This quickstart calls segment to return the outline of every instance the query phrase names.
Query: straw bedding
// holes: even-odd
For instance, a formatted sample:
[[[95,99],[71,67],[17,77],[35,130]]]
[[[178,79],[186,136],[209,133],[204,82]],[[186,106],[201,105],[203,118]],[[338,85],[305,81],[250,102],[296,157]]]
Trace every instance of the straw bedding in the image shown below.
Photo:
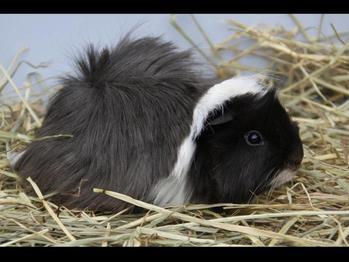
[[[96,193],[105,194],[144,208],[144,213],[135,215],[126,214],[127,209],[117,214],[104,214],[66,209],[47,202],[34,181],[29,180],[37,193],[36,197],[26,195],[16,181],[16,175],[9,166],[8,157],[13,150],[19,150],[34,139],[33,132],[41,123],[45,110],[44,100],[59,87],[45,86],[45,79],[40,79],[40,74],[32,74],[24,84],[12,81],[17,69],[24,64],[35,66],[21,60],[22,49],[7,69],[0,62],[0,88],[1,94],[0,122],[0,246],[348,246],[349,238],[349,46],[345,33],[338,33],[333,26],[333,36],[322,36],[320,23],[318,37],[311,37],[295,16],[290,16],[296,24],[293,30],[287,30],[278,26],[274,27],[258,26],[250,27],[233,20],[228,20],[228,27],[235,29],[228,39],[216,44],[212,43],[193,15],[193,21],[207,41],[210,52],[202,51],[176,21],[176,16],[171,16],[171,23],[183,37],[191,43],[220,77],[224,78],[248,71],[267,73],[286,80],[278,95],[293,118],[299,122],[301,138],[304,144],[304,160],[301,168],[293,181],[256,197],[254,203],[239,205],[229,203],[213,205],[190,205],[183,207],[162,208],[139,201],[118,193],[95,189]],[[255,68],[242,63],[244,57],[264,58],[268,64],[262,68]],[[17,100],[11,100],[10,95],[4,95],[4,89],[11,90]],[[237,48],[242,41],[249,41],[249,47],[244,49]],[[224,59],[223,53],[229,53],[233,58]],[[33,86],[42,91],[34,94]],[[47,66],[43,64],[35,67]]]

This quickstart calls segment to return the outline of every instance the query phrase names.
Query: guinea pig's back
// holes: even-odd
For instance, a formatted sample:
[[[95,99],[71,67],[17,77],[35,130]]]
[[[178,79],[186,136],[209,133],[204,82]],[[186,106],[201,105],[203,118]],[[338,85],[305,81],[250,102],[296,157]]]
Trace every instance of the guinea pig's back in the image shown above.
[[[96,210],[122,210],[125,204],[101,194],[93,193],[94,187],[120,192],[141,199],[146,199],[150,189],[162,178],[168,176],[176,161],[178,148],[190,130],[193,108],[208,84],[193,68],[190,52],[178,52],[171,43],[164,43],[158,38],[143,38],[135,40],[125,37],[115,48],[98,50],[90,46],[84,55],[76,60],[77,75],[65,77],[62,82],[63,86],[51,100],[42,126],[37,132],[36,137],[55,136],[32,142],[15,165],[15,169],[21,178],[32,177],[44,194],[54,193],[51,199],[53,202],[73,208],[90,208]],[[25,187],[30,191],[30,185],[23,180]]]

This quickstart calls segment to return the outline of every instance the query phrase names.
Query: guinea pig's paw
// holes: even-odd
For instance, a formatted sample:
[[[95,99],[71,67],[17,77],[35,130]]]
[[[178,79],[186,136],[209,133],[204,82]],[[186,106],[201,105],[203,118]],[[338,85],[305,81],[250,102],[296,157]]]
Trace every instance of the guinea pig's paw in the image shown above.
[[[297,172],[297,171],[289,169],[285,169],[283,170],[277,174],[275,178],[270,182],[271,187],[275,188],[280,186],[292,180]]]

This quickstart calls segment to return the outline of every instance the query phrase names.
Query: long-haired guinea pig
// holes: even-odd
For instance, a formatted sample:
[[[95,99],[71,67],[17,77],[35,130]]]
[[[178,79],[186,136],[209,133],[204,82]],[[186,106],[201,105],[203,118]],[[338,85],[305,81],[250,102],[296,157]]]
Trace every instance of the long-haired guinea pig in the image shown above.
[[[31,176],[43,193],[51,195],[50,200],[57,204],[72,208],[100,211],[119,211],[130,206],[124,202],[103,194],[93,192],[93,188],[100,188],[125,194],[137,199],[161,206],[195,203],[246,203],[255,195],[290,180],[299,167],[304,154],[297,124],[293,122],[279,101],[275,88],[266,88],[258,76],[240,76],[220,82],[204,76],[193,62],[190,51],[179,51],[171,42],[163,42],[160,38],[152,37],[133,39],[125,37],[113,48],[97,49],[90,46],[85,54],[76,59],[76,74],[66,76],[62,81],[63,86],[51,100],[41,128],[37,130],[36,137],[56,136],[33,141],[15,162],[14,168],[22,179],[24,187],[30,192],[31,185],[24,179]],[[57,133],[71,135],[56,137]]]

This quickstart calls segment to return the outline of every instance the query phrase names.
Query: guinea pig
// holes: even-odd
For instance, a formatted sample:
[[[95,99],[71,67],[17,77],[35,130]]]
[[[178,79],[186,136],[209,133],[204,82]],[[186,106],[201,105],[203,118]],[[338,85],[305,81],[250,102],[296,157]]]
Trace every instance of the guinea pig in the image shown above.
[[[129,204],[106,195],[93,192],[93,188],[100,188],[125,194],[137,199],[163,206],[196,203],[247,203],[256,195],[274,186],[278,186],[291,179],[299,167],[303,157],[303,151],[297,124],[291,120],[278,98],[276,88],[265,87],[259,75],[239,76],[221,82],[200,72],[198,63],[194,62],[191,52],[178,50],[173,43],[164,41],[157,37],[132,38],[128,36],[121,39],[117,45],[111,48],[97,49],[91,45],[75,61],[75,73],[66,75],[62,80],[62,87],[51,99],[42,126],[36,131],[36,137],[53,137],[32,141],[14,164],[14,169],[20,177],[25,190],[29,193],[34,193],[25,178],[31,177],[51,202],[70,208],[117,212],[128,207],[134,210]],[[71,136],[54,136],[59,134]]]

